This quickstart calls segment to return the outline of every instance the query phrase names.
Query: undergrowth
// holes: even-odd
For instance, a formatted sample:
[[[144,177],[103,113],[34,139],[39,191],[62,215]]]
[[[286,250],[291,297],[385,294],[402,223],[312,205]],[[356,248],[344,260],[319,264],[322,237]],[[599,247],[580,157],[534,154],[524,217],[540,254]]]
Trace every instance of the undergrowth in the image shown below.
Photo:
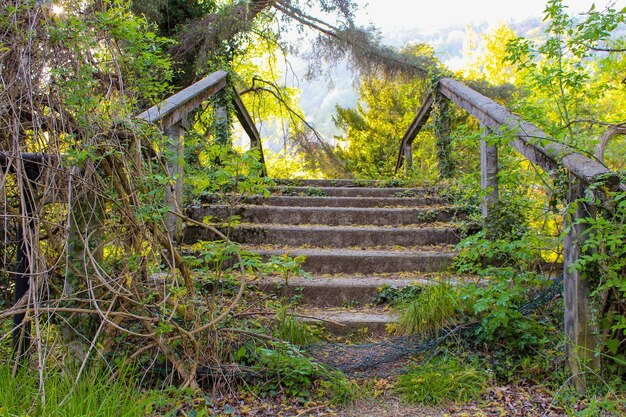
[[[254,393],[264,397],[272,398],[282,395],[298,398],[303,402],[313,399],[321,399],[334,404],[344,403],[353,399],[356,393],[356,386],[351,383],[342,372],[333,370],[315,362],[306,356],[295,346],[288,343],[278,342],[260,344],[248,342],[232,355],[234,361],[249,368],[250,372],[242,377],[250,382],[249,387]]]
[[[59,369],[45,370],[41,376],[35,371],[21,367],[14,376],[10,367],[4,364],[0,369],[0,416],[37,416],[48,417],[55,416],[132,417],[149,415],[153,399],[146,393],[142,392],[131,370],[124,370],[115,377],[106,369],[99,367],[87,370],[77,382],[75,380],[77,373]]]
[[[406,402],[430,405],[440,405],[450,402],[465,402],[479,397],[486,387],[489,380],[489,374],[474,364],[467,364],[456,358],[450,358],[428,362],[412,368],[405,374],[400,376],[395,389]]]

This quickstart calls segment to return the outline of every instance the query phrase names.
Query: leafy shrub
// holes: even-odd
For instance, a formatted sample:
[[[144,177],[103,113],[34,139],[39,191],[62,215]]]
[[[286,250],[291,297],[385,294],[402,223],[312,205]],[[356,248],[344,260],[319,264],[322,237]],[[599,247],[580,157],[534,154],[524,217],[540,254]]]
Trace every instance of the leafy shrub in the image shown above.
[[[293,397],[298,397],[304,400],[314,397],[324,398],[332,402],[345,402],[354,396],[355,388],[342,373],[328,369],[303,355],[300,350],[289,344],[271,343],[265,346],[259,346],[249,343],[240,348],[233,356],[233,360],[252,369],[255,375],[252,390],[259,395],[274,397],[280,394],[284,394]]]
[[[188,153],[198,153],[197,158],[187,158],[187,166],[185,172],[185,199],[190,202],[200,197],[210,195],[218,195],[227,204],[233,206],[241,202],[245,196],[254,195],[270,196],[268,188],[272,182],[268,177],[261,176],[262,165],[259,161],[259,152],[255,149],[249,150],[241,154],[236,153],[229,147],[215,143],[207,144],[202,136],[196,137],[197,133],[191,132],[186,138],[186,143],[193,140],[195,145],[187,150]]]
[[[524,315],[519,310],[520,306],[528,299],[532,289],[539,287],[546,280],[533,273],[520,273],[511,268],[488,268],[480,272],[488,281],[488,285],[469,285],[462,288],[460,297],[468,307],[469,314],[475,317],[482,317],[481,325],[476,332],[475,343],[480,344],[497,345],[520,353],[541,347],[547,343],[549,334],[554,332],[548,330],[549,324]]]
[[[400,376],[395,389],[406,402],[430,405],[438,405],[448,402],[466,402],[480,396],[489,380],[487,372],[478,369],[472,365],[464,365],[457,357],[443,361],[437,361],[418,366],[414,368],[406,374]]]
[[[512,240],[506,239],[489,239],[485,231],[481,231],[463,240],[457,246],[458,254],[455,260],[455,267],[459,273],[484,275],[483,270],[493,271],[488,266],[510,267],[520,271],[535,270],[538,263],[542,261],[540,249],[545,245],[536,234],[528,233]]]

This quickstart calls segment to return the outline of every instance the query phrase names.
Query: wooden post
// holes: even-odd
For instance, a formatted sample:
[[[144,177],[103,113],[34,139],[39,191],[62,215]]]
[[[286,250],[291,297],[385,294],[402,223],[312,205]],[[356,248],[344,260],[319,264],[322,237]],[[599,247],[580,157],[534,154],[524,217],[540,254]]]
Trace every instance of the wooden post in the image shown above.
[[[230,93],[225,90],[221,90],[214,95],[215,114],[214,126],[215,134],[215,142],[221,145],[231,147],[231,129],[230,116],[228,108],[228,100],[230,97]]]
[[[182,238],[182,219],[173,213],[183,213],[183,187],[184,171],[183,167],[184,161],[184,150],[182,138],[184,131],[182,122],[178,122],[167,129],[166,133],[169,138],[167,148],[168,157],[167,160],[167,166],[168,174],[172,180],[165,191],[165,200],[166,206],[173,212],[166,215],[166,226],[170,236],[174,241],[179,242]]]
[[[485,128],[483,131],[482,138],[480,142],[481,179],[481,188],[483,195],[481,202],[481,212],[484,223],[488,230],[491,223],[490,211],[492,207],[498,200],[498,154],[496,145],[489,145],[484,137],[491,133],[490,130]]]
[[[585,389],[584,369],[600,369],[600,357],[596,355],[597,339],[597,329],[592,324],[592,316],[589,297],[590,289],[589,281],[583,272],[573,269],[573,265],[580,255],[586,232],[586,224],[577,223],[577,220],[595,215],[593,207],[580,200],[584,194],[584,186],[576,179],[570,181],[567,202],[570,206],[570,213],[566,217],[566,227],[570,228],[564,240],[564,301],[565,305],[564,326],[567,339],[566,352],[569,366],[573,374],[572,381],[579,393],[583,393]]]
[[[406,176],[407,175],[409,175],[413,165],[412,148],[411,143],[407,142],[404,147],[404,154],[405,162],[404,167]]]
[[[454,172],[454,165],[451,154],[451,129],[452,131],[449,105],[449,101],[439,94],[435,101],[436,108],[435,133],[437,144],[437,153],[439,165],[439,175],[441,179],[447,179],[451,178]]]

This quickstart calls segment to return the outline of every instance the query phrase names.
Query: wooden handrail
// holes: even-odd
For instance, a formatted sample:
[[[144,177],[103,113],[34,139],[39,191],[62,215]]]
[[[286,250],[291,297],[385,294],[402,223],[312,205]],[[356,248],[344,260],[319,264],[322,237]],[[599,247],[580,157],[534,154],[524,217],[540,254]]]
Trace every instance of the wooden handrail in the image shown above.
[[[186,116],[203,102],[227,86],[227,72],[223,71],[216,71],[208,76],[143,112],[135,118],[153,123],[160,122],[161,126],[164,131],[183,120]]]
[[[530,161],[538,165],[551,175],[555,175],[559,167],[563,167],[586,185],[590,184],[601,178],[605,186],[612,190],[626,189],[620,182],[619,176],[598,161],[582,154],[569,146],[555,142],[542,130],[512,113],[503,106],[488,98],[459,81],[449,78],[442,78],[437,85],[437,91],[478,119],[483,127],[487,127],[494,133],[515,138],[509,144]],[[396,174],[402,166],[406,151],[430,116],[433,104],[433,95],[429,94],[418,111],[415,118],[407,130],[400,145],[396,165]]]
[[[238,92],[233,89],[233,101],[235,109],[235,113],[240,123],[250,139],[250,144],[251,148],[257,148],[259,152],[259,161],[262,166],[262,175],[266,176],[267,174],[261,139],[260,135],[253,121]]]
[[[587,185],[601,178],[610,189],[618,189],[620,181],[618,176],[598,161],[585,156],[569,146],[557,143],[550,139],[547,134],[537,127],[510,112],[503,106],[475,91],[461,82],[448,78],[444,78],[439,81],[439,91],[446,97],[475,117],[485,126],[495,133],[504,136],[512,136],[516,138],[509,144],[530,161],[540,166],[548,173],[554,175],[555,171],[561,166],[577,178]]]
[[[192,112],[205,101],[223,89],[228,85],[228,73],[224,71],[217,71],[138,115],[136,119],[143,120],[150,123],[158,123],[163,131],[170,137],[167,147],[170,155],[166,164],[169,175],[176,180],[165,189],[166,203],[169,207],[171,212],[166,219],[166,225],[172,238],[179,241],[182,237],[183,227],[181,217],[173,213],[182,213],[183,201],[183,181],[184,173],[182,156],[184,152],[183,143],[181,139],[188,116]],[[261,175],[267,174],[260,135],[238,93],[232,88],[232,100],[237,117],[251,141],[251,147],[259,149],[259,161],[262,167]]]
[[[431,91],[427,96],[422,105],[418,111],[416,116],[407,130],[402,140],[399,151],[395,171],[396,174],[403,165],[405,157],[408,157],[408,151],[415,138],[427,121],[431,113],[434,101],[434,97]]]

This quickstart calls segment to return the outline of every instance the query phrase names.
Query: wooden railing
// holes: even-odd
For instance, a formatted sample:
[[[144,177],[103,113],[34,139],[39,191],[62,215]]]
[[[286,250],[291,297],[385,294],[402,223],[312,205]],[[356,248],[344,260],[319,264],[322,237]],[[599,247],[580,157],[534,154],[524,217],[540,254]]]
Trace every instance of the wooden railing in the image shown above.
[[[212,96],[227,87],[227,72],[218,71],[136,116],[136,119],[157,124],[170,138],[167,162],[168,174],[176,181],[165,190],[166,203],[172,213],[183,213],[183,142],[181,138],[187,125],[187,120],[191,112]],[[14,299],[16,304],[29,290],[31,269],[29,264],[25,236],[32,233],[35,227],[33,206],[38,182],[45,169],[53,165],[58,166],[58,161],[53,156],[40,153],[25,153],[15,154],[0,151],[0,169],[9,173],[25,173],[26,180],[21,183],[24,197],[20,213],[26,221],[20,223],[17,233],[16,269],[13,275],[15,284]],[[262,166],[262,175],[266,175],[265,164],[260,136],[251,118],[238,93],[233,89],[231,93],[236,116],[249,136],[252,148],[258,149]],[[22,326],[25,314],[15,314],[14,319],[13,340],[16,354],[27,351],[30,341],[30,325]],[[182,231],[181,215],[169,214],[165,222],[172,239],[178,240]],[[63,181],[64,173],[57,169],[57,181]]]
[[[396,173],[403,165],[411,167],[411,144],[428,119],[435,102],[434,95],[439,94],[465,110],[478,120],[485,132],[512,138],[509,144],[530,161],[540,167],[551,176],[557,176],[565,170],[569,179],[566,204],[577,202],[573,207],[573,212],[565,218],[566,226],[570,226],[564,241],[564,266],[565,332],[569,339],[567,349],[568,361],[574,375],[574,383],[582,390],[583,382],[581,376],[583,364],[599,366],[595,352],[597,341],[591,318],[589,299],[589,282],[573,266],[579,257],[585,238],[585,225],[577,220],[594,215],[595,208],[581,200],[587,190],[601,190],[597,195],[601,201],[606,198],[605,191],[626,190],[616,174],[597,161],[588,157],[565,145],[557,143],[539,128],[515,115],[499,104],[454,79],[443,78],[436,84],[435,91],[428,95],[401,142],[396,167]],[[490,208],[498,201],[498,179],[497,148],[482,139],[481,144],[481,186],[484,196],[480,207],[484,218],[488,223]],[[593,189],[587,188],[594,183]]]
[[[183,157],[184,153],[182,136],[187,125],[188,116],[192,112],[206,100],[227,87],[227,73],[223,71],[217,71],[138,115],[137,119],[152,123],[157,123],[170,139],[167,164],[168,174],[176,180],[166,190],[166,204],[173,213],[182,213],[183,203]],[[250,138],[251,148],[257,148],[262,166],[262,175],[266,175],[265,163],[260,135],[250,115],[237,92],[233,89],[230,93],[232,94],[235,113],[244,130]],[[166,219],[166,226],[172,238],[179,240],[182,233],[182,217],[170,213]]]

